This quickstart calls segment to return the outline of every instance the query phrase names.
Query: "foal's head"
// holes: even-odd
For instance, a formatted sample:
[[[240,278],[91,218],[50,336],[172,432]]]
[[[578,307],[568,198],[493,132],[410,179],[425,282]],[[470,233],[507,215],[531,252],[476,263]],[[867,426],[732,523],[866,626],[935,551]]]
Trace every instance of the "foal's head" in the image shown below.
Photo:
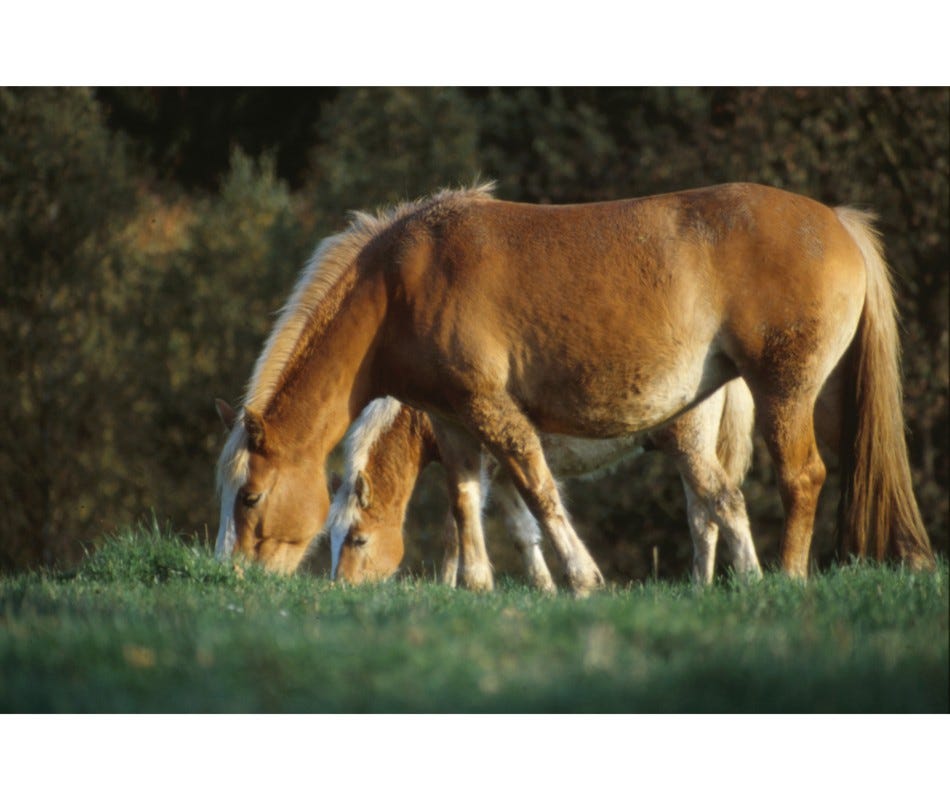
[[[333,565],[333,577],[352,583],[380,581],[396,573],[404,554],[403,523],[405,504],[390,493],[374,491],[373,465],[368,463],[366,471],[359,471],[351,481],[343,483],[335,494],[329,517],[328,527],[330,534]]]
[[[419,474],[436,453],[427,416],[391,398],[381,398],[368,405],[351,431],[347,441],[345,475],[335,493],[328,524],[330,534],[334,576],[353,583],[386,579],[397,570],[404,554],[403,525],[406,509]]]
[[[304,558],[311,543],[322,527],[329,505],[329,496],[320,465],[298,455],[291,459],[277,437],[269,435],[263,417],[245,408],[240,416],[219,402],[218,407],[226,424],[230,423],[231,433],[218,463],[218,482],[221,499],[221,519],[216,546],[217,556],[240,555],[259,562],[267,569],[283,573],[293,572]]]

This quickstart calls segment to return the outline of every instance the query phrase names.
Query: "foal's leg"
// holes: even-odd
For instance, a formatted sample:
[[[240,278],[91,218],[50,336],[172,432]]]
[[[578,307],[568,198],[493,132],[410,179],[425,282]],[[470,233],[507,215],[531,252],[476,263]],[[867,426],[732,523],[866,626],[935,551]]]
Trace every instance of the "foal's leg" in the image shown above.
[[[539,437],[531,423],[506,392],[502,392],[472,397],[457,410],[465,424],[478,435],[508,472],[525,502],[551,540],[564,566],[568,582],[576,594],[584,594],[604,583],[601,573],[571,525],[560,499],[554,479],[545,461]]]
[[[443,531],[443,556],[441,576],[441,583],[451,587],[456,588],[459,563],[459,535],[453,512],[450,508],[446,515]]]
[[[529,581],[536,588],[550,592],[555,592],[555,584],[543,556],[541,548],[541,532],[536,521],[506,474],[496,480],[493,495],[503,513],[508,529],[520,551]]]
[[[433,420],[433,426],[443,464],[447,472],[451,511],[457,532],[454,561],[458,564],[458,580],[464,588],[487,591],[493,588],[492,572],[485,545],[481,522],[484,474],[480,444],[467,432],[454,426]],[[450,531],[447,521],[446,530],[447,556],[443,563],[443,580],[451,585],[456,584],[446,575],[451,563]]]
[[[785,518],[781,548],[781,560],[784,571],[791,576],[807,578],[810,549],[819,494],[826,476],[826,470],[817,448],[813,423],[815,399],[811,394],[797,397],[765,398],[756,397],[756,406],[759,410],[759,424],[777,471]]]

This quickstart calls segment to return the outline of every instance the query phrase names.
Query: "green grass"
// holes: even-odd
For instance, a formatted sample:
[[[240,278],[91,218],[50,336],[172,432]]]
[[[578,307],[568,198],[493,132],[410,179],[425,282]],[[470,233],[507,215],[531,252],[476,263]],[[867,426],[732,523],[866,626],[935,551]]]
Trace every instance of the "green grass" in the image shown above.
[[[25,574],[0,579],[0,712],[948,712],[948,566],[944,559],[934,574],[916,574],[881,566],[843,566],[802,584],[772,574],[753,586],[727,581],[700,592],[685,583],[656,583],[611,589],[584,600],[543,596],[507,579],[490,596],[454,591],[426,581],[404,580],[366,588],[341,587],[311,576],[279,578],[249,568],[243,575],[215,561],[209,552],[155,531],[139,530],[110,539],[70,574]]]

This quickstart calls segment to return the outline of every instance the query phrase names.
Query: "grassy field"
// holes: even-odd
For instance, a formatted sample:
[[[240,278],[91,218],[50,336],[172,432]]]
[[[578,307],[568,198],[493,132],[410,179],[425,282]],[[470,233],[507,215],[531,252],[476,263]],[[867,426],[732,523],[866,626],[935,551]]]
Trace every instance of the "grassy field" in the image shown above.
[[[700,592],[685,583],[661,582],[608,590],[587,599],[542,596],[508,579],[491,595],[476,595],[409,578],[370,588],[341,587],[308,575],[285,579],[216,563],[206,548],[183,544],[174,537],[144,530],[111,538],[71,574],[27,574],[0,578],[0,712],[948,712],[948,565],[943,559],[936,574],[914,575],[895,568],[864,566],[842,567],[801,584],[773,575],[752,586],[727,581]]]

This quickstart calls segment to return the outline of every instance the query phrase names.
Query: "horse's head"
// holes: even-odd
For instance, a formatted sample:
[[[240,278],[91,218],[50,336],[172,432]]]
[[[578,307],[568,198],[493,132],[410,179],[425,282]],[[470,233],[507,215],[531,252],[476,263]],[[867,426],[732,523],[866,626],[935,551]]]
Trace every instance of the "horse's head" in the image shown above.
[[[263,417],[246,408],[240,416],[219,402],[218,408],[227,425],[230,421],[231,432],[218,463],[218,482],[221,499],[221,516],[215,554],[220,558],[235,555],[260,562],[265,568],[282,573],[292,573],[301,562],[315,536],[322,528],[329,505],[329,495],[322,474],[322,466],[296,454],[292,458],[274,437],[269,435]]]
[[[328,522],[331,544],[333,577],[352,583],[383,580],[396,572],[405,552],[402,531],[405,504],[385,492],[374,494],[371,474],[359,470],[356,475],[341,484],[335,494]]]

